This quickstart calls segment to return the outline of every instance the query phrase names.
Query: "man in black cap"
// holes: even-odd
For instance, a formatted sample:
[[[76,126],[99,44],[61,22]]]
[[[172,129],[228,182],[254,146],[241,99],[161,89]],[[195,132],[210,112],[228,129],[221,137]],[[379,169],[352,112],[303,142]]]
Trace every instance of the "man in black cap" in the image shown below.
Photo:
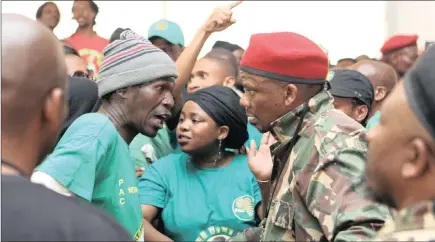
[[[435,134],[435,84],[435,46],[432,46],[421,58],[411,70],[407,72],[403,82],[399,82],[383,104],[381,108],[381,122],[370,130],[368,134],[369,150],[366,171],[368,182],[374,193],[374,198],[400,211],[392,222],[385,225],[378,235],[378,241],[435,241],[435,185]]]
[[[331,86],[330,92],[334,98],[334,107],[342,111],[347,115],[363,125],[366,123],[374,97],[374,89],[372,83],[364,75],[357,71],[345,69],[339,69],[331,72],[332,78],[330,82]]]

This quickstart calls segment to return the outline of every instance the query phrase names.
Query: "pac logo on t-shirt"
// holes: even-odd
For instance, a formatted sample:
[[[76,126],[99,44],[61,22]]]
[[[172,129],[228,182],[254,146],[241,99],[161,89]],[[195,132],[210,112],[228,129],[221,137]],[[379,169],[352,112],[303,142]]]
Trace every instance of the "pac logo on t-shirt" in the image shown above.
[[[235,199],[232,205],[232,210],[235,216],[239,219],[243,221],[249,221],[253,219],[254,219],[255,215],[254,206],[254,198],[248,195],[244,195]]]

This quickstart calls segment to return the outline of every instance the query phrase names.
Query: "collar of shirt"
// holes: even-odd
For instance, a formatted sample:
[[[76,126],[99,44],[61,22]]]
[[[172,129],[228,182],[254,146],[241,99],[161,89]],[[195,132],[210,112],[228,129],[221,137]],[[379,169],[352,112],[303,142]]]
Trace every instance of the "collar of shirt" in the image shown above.
[[[271,123],[271,133],[277,141],[274,145],[271,146],[271,150],[274,150],[280,146],[290,141],[297,127],[300,115],[304,107],[304,103],[294,110],[289,112],[280,118],[275,121]],[[301,130],[300,129],[299,134],[304,133],[307,122],[315,121],[317,116],[321,113],[328,109],[332,108],[333,98],[331,94],[325,90],[319,93],[312,98],[308,102],[309,112],[305,115]]]
[[[435,200],[431,201],[424,201],[416,204],[410,207],[400,210],[393,219],[385,223],[384,227],[379,231],[379,236],[385,236],[392,233],[396,232],[422,229],[435,228]]]

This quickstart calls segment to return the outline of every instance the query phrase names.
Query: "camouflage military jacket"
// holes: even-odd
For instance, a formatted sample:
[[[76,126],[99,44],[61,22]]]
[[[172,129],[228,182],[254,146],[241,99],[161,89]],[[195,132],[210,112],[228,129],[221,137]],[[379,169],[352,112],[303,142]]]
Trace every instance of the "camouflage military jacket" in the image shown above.
[[[402,210],[395,216],[394,221],[392,220],[386,223],[384,227],[380,230],[377,236],[377,241],[435,241],[435,201],[426,201],[406,209]]]
[[[346,241],[367,240],[375,237],[375,232],[383,226],[385,219],[389,217],[389,212],[387,208],[364,198],[365,183],[363,182],[367,148],[364,129],[361,125],[333,107],[333,98],[327,91],[323,91],[308,101],[309,110],[304,119],[299,135],[299,139],[289,154],[288,145],[299,122],[299,116],[303,109],[303,105],[272,123],[272,133],[277,141],[271,148],[274,159],[274,167],[278,165],[283,170],[280,177],[275,177],[276,189],[274,196],[270,199],[271,203],[270,211],[266,221],[262,237],[262,241]],[[287,159],[286,165],[282,167]]]

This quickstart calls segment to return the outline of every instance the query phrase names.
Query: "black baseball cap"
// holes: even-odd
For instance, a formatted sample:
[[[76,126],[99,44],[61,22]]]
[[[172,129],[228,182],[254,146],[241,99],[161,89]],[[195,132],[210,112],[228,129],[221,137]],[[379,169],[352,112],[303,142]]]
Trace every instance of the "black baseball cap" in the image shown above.
[[[372,84],[368,78],[361,73],[355,70],[343,69],[337,69],[330,73],[332,79],[330,79],[331,89],[329,90],[332,95],[343,98],[355,98],[359,100],[363,103],[370,109],[371,106],[374,100],[374,88]]]

